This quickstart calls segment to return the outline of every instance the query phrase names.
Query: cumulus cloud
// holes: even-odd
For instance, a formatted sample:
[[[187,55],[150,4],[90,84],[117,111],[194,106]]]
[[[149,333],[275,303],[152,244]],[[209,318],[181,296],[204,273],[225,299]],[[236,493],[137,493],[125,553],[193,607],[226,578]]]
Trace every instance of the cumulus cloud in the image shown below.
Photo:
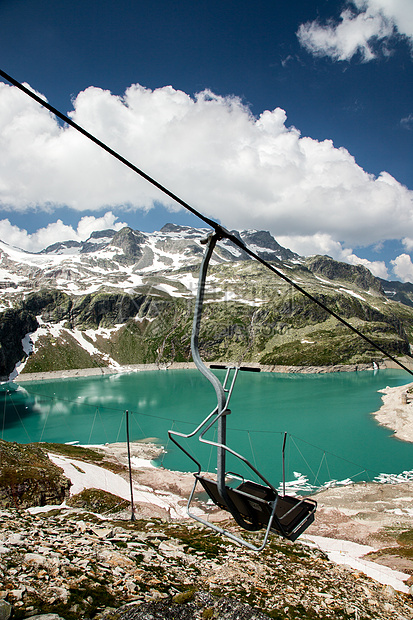
[[[20,229],[18,226],[12,225],[8,219],[0,220],[0,239],[6,241],[10,245],[23,249],[30,252],[37,252],[54,243],[70,240],[83,241],[87,239],[93,231],[109,229],[118,230],[127,225],[122,222],[117,222],[117,217],[111,212],[107,212],[102,217],[86,216],[81,218],[76,229],[71,226],[65,225],[60,219],[55,222],[51,223],[46,227],[38,229],[35,233],[30,234],[24,229]]]
[[[384,261],[371,261],[362,258],[356,255],[351,248],[344,248],[342,243],[333,239],[330,235],[321,233],[309,236],[278,236],[277,239],[280,244],[303,256],[308,256],[318,254],[330,256],[336,260],[346,262],[355,265],[362,265],[369,269],[375,276],[385,279],[388,279],[388,270]]]
[[[120,97],[92,86],[77,96],[71,116],[77,122],[206,215],[219,220],[229,228],[250,228],[269,229],[274,235],[309,236],[324,234],[349,246],[371,245],[379,240],[413,236],[413,193],[384,171],[377,178],[365,172],[345,148],[335,148],[331,140],[321,142],[301,135],[296,128],[288,126],[285,110],[264,111],[257,119],[236,97],[219,97],[207,90],[193,97],[167,86],[153,91],[134,84]],[[54,205],[66,205],[78,211],[120,207],[148,210],[158,201],[173,209],[172,201],[70,127],[61,127],[54,117],[13,87],[0,83],[0,206],[21,211],[36,207],[51,210]]]
[[[403,282],[413,282],[413,264],[411,258],[408,254],[401,254],[395,259],[390,262],[393,266],[393,270],[397,278]]]
[[[100,217],[88,216],[82,217],[79,221],[76,232],[79,240],[85,240],[89,238],[92,232],[96,231],[107,230],[105,229],[119,230],[127,225],[126,223],[117,221],[118,217],[113,214],[110,210]]]
[[[340,61],[349,60],[359,52],[364,63],[377,57],[377,48],[385,55],[389,53],[387,45],[390,38],[394,35],[403,36],[413,47],[413,3],[409,0],[348,0],[349,7],[342,11],[339,21],[329,20],[326,24],[322,24],[317,21],[310,22],[300,25],[297,35],[301,45],[311,53],[317,56],[327,56]]]

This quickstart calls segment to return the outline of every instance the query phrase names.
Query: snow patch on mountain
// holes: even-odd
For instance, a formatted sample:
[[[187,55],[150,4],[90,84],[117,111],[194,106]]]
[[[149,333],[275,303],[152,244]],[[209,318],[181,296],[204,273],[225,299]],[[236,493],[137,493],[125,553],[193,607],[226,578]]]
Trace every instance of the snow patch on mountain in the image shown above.
[[[119,363],[114,360],[110,355],[103,353],[90,342],[90,340],[96,341],[98,335],[105,338],[110,339],[113,332],[123,326],[117,326],[111,329],[104,329],[80,331],[78,328],[70,329],[64,326],[66,321],[62,321],[57,323],[47,323],[42,320],[41,316],[37,316],[37,320],[39,324],[39,328],[34,332],[27,335],[24,340],[24,350],[28,356],[37,349],[39,339],[43,337],[49,339],[52,346],[58,346],[59,339],[61,339],[66,335],[68,335],[76,340],[80,347],[86,351],[90,356],[97,356],[102,359],[107,363],[108,367],[116,369],[120,367]],[[18,370],[20,373],[24,366],[24,362],[19,366]]]
[[[100,350],[93,346],[85,336],[85,332],[83,332],[77,329],[74,329],[70,331],[71,334],[83,349],[92,356],[95,355],[102,357],[107,362],[109,367],[114,368],[120,368],[120,364],[107,354],[101,352]]]
[[[342,287],[341,286],[339,290],[352,296],[362,301],[366,301],[364,297],[349,289],[347,289]]]
[[[38,253],[25,252],[0,240],[0,288],[7,293],[26,293],[44,288],[55,288],[74,295],[92,294],[102,289],[123,290],[130,293],[137,292],[146,285],[145,276],[155,275],[172,281],[170,285],[163,283],[158,286],[159,290],[173,297],[196,294],[196,280],[192,266],[200,264],[204,249],[202,242],[211,231],[169,224],[159,231],[144,233],[127,228],[117,231],[94,232],[85,242],[69,241],[52,245]],[[239,233],[232,231],[238,238],[252,241],[253,250],[269,259],[278,260],[282,253],[293,254],[288,250],[282,249],[268,232],[246,231]],[[211,265],[249,260],[248,256],[227,240],[222,240],[216,246]],[[186,295],[182,287],[188,288]],[[173,283],[180,282],[179,288]]]

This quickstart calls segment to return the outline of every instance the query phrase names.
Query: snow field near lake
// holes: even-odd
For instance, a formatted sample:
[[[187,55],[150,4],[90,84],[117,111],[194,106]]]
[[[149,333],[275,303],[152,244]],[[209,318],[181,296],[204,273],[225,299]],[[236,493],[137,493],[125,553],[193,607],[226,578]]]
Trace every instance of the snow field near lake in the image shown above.
[[[348,541],[306,534],[301,537],[301,542],[310,546],[317,547],[326,553],[329,559],[335,563],[345,565],[370,577],[384,585],[390,585],[396,590],[409,594],[409,586],[404,583],[410,576],[410,575],[367,560],[362,557],[375,550],[373,547]]]
[[[70,492],[71,496],[79,493],[85,489],[92,488],[103,490],[130,501],[130,484],[123,477],[99,466],[74,459],[70,459],[59,455],[49,454],[49,458],[57,465],[63,469],[66,476],[71,480],[72,484]],[[167,511],[172,519],[179,519],[186,518],[186,509],[179,505],[180,497],[171,493],[153,490],[149,487],[133,483],[134,501],[155,505]],[[142,467],[153,467],[150,462],[143,459],[135,459],[132,465]]]

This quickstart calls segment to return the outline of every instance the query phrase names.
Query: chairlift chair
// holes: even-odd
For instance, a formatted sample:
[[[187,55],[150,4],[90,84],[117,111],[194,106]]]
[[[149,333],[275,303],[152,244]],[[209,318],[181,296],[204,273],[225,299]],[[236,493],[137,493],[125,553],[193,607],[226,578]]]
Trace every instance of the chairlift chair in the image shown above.
[[[255,551],[261,551],[267,543],[271,531],[291,541],[295,541],[313,521],[317,505],[316,501],[310,498],[299,498],[285,494],[285,477],[284,458],[286,433],[283,444],[283,495],[243,456],[226,445],[226,418],[231,412],[228,406],[239,371],[259,371],[259,368],[213,365],[207,367],[201,359],[199,351],[199,336],[207,272],[212,253],[217,242],[222,237],[215,231],[206,241],[206,248],[200,270],[191,338],[191,352],[196,367],[210,382],[215,390],[217,398],[217,406],[191,433],[185,434],[170,430],[168,434],[172,442],[178,446],[196,465],[198,469],[194,474],[195,480],[187,505],[187,512],[190,517],[237,542]],[[253,532],[265,529],[264,537],[258,546],[243,538],[204,519],[191,511],[191,505],[199,483],[213,503],[230,513],[238,525],[246,531]],[[178,438],[187,439],[197,436],[200,442],[216,447],[217,451],[217,472],[216,481],[201,472],[201,463],[179,443]],[[247,480],[241,475],[226,470],[226,458],[228,452],[241,461],[260,479],[260,483]],[[217,442],[206,439],[205,433],[217,423]],[[210,369],[226,368],[223,384]],[[239,480],[239,484],[234,487],[229,484],[228,478]]]

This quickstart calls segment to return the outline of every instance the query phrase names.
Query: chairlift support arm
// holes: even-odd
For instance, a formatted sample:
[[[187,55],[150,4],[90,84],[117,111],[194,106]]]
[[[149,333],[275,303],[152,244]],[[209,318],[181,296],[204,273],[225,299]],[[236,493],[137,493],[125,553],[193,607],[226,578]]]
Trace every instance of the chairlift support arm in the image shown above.
[[[226,445],[226,417],[230,412],[227,406],[228,401],[225,393],[225,389],[219,380],[203,362],[199,352],[199,337],[205,291],[207,273],[212,254],[217,242],[222,236],[220,232],[215,232],[206,239],[206,248],[200,269],[191,338],[191,351],[194,362],[197,368],[210,382],[214,388],[217,398],[216,416],[218,431],[217,443],[212,442],[217,448],[217,479],[218,491],[228,506],[230,512],[237,523],[246,530],[255,531],[258,527],[252,515],[252,524],[245,520],[239,512],[228,494],[226,487],[226,453],[229,449]],[[202,441],[202,436],[215,421],[204,430],[200,438]],[[239,369],[235,369],[234,384]]]
[[[283,483],[284,495],[280,497],[275,487],[244,457],[226,445],[226,419],[230,412],[228,406],[240,367],[226,367],[226,374],[223,384],[205,364],[201,358],[199,350],[199,337],[208,268],[217,241],[222,237],[219,232],[215,232],[205,241],[206,247],[200,269],[191,338],[191,350],[193,359],[197,368],[210,382],[214,388],[217,399],[217,406],[190,434],[184,434],[173,430],[168,431],[169,437],[198,467],[198,472],[194,474],[195,480],[187,505],[188,515],[205,525],[237,542],[255,551],[261,551],[266,545],[270,532],[274,531],[286,538],[293,540],[313,521],[317,503],[310,499],[298,499],[285,496],[285,478],[284,457],[286,433],[283,444]],[[190,507],[199,481],[209,496],[217,505],[229,511],[237,524],[245,530],[253,532],[265,527],[265,532],[261,545],[258,546],[214,524],[191,512]],[[193,437],[199,433],[199,441],[215,447],[217,451],[217,481],[211,480],[202,475],[200,463],[177,441],[176,437],[187,438]],[[226,471],[226,453],[231,454],[246,464],[257,476],[263,484],[246,481],[242,476]],[[217,443],[205,438],[205,434],[216,422],[218,429]],[[241,484],[234,490],[226,485],[226,477],[230,474],[241,480]],[[223,368],[215,363],[213,367]],[[245,368],[244,370],[259,370]]]

